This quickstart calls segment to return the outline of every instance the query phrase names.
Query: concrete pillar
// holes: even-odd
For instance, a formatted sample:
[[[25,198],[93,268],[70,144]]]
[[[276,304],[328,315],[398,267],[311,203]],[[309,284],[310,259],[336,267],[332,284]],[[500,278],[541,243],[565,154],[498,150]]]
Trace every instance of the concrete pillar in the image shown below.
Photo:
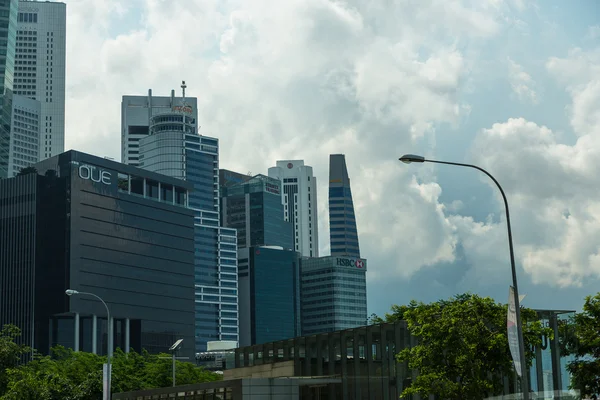
[[[80,351],[80,346],[79,342],[80,334],[80,317],[79,313],[76,312],[74,316],[74,341],[73,350],[77,352],[78,351]]]
[[[93,314],[92,319],[92,352],[93,354],[97,354],[97,316]]]
[[[542,350],[541,345],[535,347],[535,351],[536,355],[535,356],[536,368],[537,390],[539,392],[544,392],[545,388],[544,387],[544,376],[543,371],[542,354]],[[549,340],[545,337],[543,337],[542,340]]]
[[[127,318],[125,320],[125,352],[128,353],[130,352],[130,320],[131,319]]]

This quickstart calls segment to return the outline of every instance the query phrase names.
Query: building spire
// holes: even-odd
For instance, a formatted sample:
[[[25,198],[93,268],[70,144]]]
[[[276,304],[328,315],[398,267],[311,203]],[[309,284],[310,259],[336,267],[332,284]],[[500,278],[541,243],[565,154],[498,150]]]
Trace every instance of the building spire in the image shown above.
[[[185,105],[185,91],[187,87],[187,86],[184,80],[182,80],[181,88],[182,90],[182,101],[184,107]]]

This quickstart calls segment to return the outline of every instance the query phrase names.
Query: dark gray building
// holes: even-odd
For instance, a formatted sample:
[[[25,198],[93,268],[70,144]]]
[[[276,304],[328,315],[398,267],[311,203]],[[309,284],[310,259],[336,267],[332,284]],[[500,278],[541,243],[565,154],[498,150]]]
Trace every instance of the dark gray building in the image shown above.
[[[23,342],[46,354],[50,347],[58,344],[78,350],[106,354],[108,341],[105,307],[93,297],[64,295],[67,288],[99,295],[110,308],[113,325],[114,348],[141,350],[145,349],[152,353],[167,351],[176,339],[184,338],[182,353],[192,358],[194,350],[194,213],[187,208],[190,185],[183,181],[75,151],[69,151],[34,165],[38,172],[0,181],[0,324],[14,323],[23,330]]]

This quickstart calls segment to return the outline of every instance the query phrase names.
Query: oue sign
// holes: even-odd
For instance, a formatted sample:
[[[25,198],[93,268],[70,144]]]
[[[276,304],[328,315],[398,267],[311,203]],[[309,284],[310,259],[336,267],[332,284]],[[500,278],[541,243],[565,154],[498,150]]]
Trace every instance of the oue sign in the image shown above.
[[[81,165],[78,170],[80,178],[86,180],[91,180],[94,182],[102,183],[106,185],[111,185],[111,173],[107,171],[100,170],[100,169],[94,166],[85,165]]]

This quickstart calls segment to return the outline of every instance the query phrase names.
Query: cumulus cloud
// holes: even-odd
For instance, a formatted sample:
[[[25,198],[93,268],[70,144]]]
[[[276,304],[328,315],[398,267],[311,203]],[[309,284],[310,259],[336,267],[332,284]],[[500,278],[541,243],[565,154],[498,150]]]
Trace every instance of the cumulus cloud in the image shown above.
[[[264,172],[279,158],[301,158],[314,167],[320,182],[319,195],[321,249],[328,248],[326,175],[329,153],[346,153],[352,180],[363,252],[374,267],[370,279],[386,274],[408,276],[423,265],[452,260],[456,238],[439,202],[440,188],[433,182],[417,182],[407,169],[397,166],[397,156],[423,139],[433,138],[436,123],[456,123],[469,107],[458,100],[465,73],[464,55],[460,49],[466,42],[474,52],[484,40],[497,34],[502,22],[500,8],[481,1],[408,0],[403,2],[302,0],[279,1],[255,0],[251,2],[190,0],[184,3],[153,0],[132,3],[140,9],[123,9],[118,1],[91,1],[69,2],[67,146],[101,155],[119,156],[120,97],[124,94],[144,94],[150,86],[156,94],[165,94],[185,78],[189,95],[198,97],[201,133],[218,137],[221,144],[221,166],[242,171]]]
[[[477,273],[488,278],[498,270],[498,259],[506,256],[506,233],[495,217],[483,222],[456,213],[468,212],[458,200],[447,207],[440,203],[441,190],[431,169],[412,170],[398,165],[397,157],[415,147],[431,153],[441,124],[456,126],[473,108],[460,99],[470,67],[488,39],[498,36],[512,10],[522,10],[522,1],[441,0],[369,1],[288,0],[282,1],[189,0],[184,3],[158,0],[121,1],[68,1],[67,147],[118,159],[120,151],[120,101],[122,94],[145,94],[149,87],[158,95],[166,95],[183,80],[187,80],[188,95],[198,97],[200,133],[220,138],[222,167],[244,172],[263,173],[279,159],[302,159],[313,166],[319,182],[320,250],[328,249],[327,202],[328,154],[345,152],[352,183],[362,252],[370,261],[369,280],[412,276],[419,268],[455,261],[458,246],[471,263],[483,266]],[[547,68],[574,98],[569,114],[579,142],[573,146],[560,145],[551,129],[522,119],[511,119],[481,132],[474,148],[474,160],[496,172],[508,191],[515,210],[515,230],[519,259],[536,280],[542,282],[557,278],[562,285],[575,284],[591,274],[599,262],[588,239],[593,237],[599,212],[585,196],[596,192],[593,175],[597,164],[598,109],[597,56],[577,49],[568,58],[548,60]],[[509,58],[512,88],[524,99],[536,102],[535,81]]]
[[[567,58],[551,58],[546,65],[549,72],[562,84],[572,97],[572,103],[567,109],[573,131],[578,137],[574,145],[561,144],[551,129],[520,118],[514,118],[502,123],[498,123],[480,133],[473,147],[473,155],[475,162],[494,173],[509,194],[514,232],[517,245],[517,255],[527,273],[531,275],[534,282],[560,286],[579,286],[587,279],[600,277],[600,242],[600,207],[597,200],[600,195],[598,176],[600,167],[600,65],[597,51],[586,52],[575,48]],[[486,254],[476,249],[484,243],[494,242],[500,246],[501,242],[493,237],[497,224],[464,224],[464,219],[458,222],[453,218],[454,223],[463,223],[461,236],[466,243],[475,242],[473,254]],[[493,257],[498,257],[500,253],[491,251]],[[487,263],[494,264],[493,258],[489,258]]]

